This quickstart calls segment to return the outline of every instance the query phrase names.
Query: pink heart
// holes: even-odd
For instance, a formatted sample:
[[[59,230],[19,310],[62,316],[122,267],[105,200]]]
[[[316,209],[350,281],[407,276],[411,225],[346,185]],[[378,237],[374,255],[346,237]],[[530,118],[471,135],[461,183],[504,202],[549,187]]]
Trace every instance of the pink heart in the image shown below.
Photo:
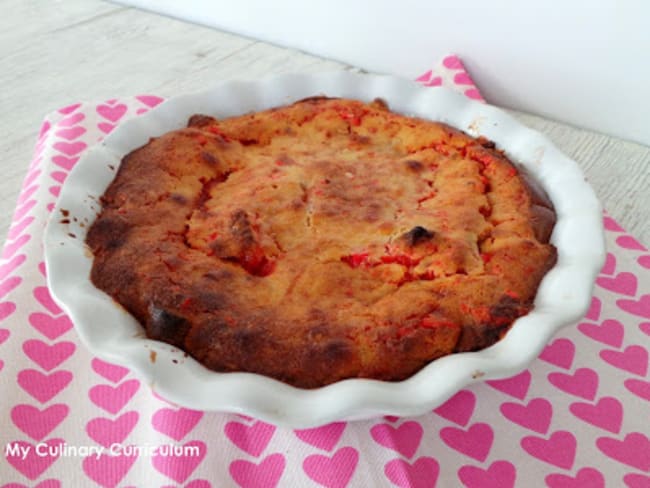
[[[415,81],[420,82],[427,82],[430,78],[432,74],[432,70],[428,70],[428,71],[418,77],[417,77]]]
[[[294,431],[295,435],[304,442],[318,448],[329,452],[334,448],[339,441],[346,427],[347,423],[345,422],[335,422],[317,428],[297,430]]]
[[[638,301],[621,299],[616,302],[618,307],[623,310],[632,314],[645,318],[650,319],[650,294],[642,295]]]
[[[39,272],[44,276],[42,277],[47,277],[45,265],[45,263],[41,261],[38,265]]]
[[[650,382],[646,382],[641,380],[635,379],[629,379],[624,382],[625,387],[632,393],[637,396],[643,399],[650,401]]]
[[[48,190],[53,196],[58,197],[60,193],[61,187],[59,186],[50,186]]]
[[[228,422],[225,427],[225,432],[228,438],[238,447],[252,456],[257,457],[263,453],[270,441],[276,429],[274,426],[261,421],[258,421],[250,426],[239,422]]]
[[[411,458],[416,452],[420,444],[423,434],[422,426],[418,422],[412,421],[403,422],[399,427],[394,427],[389,424],[378,424],[371,428],[371,435],[375,442],[389,449],[391,449],[401,454],[407,458]]]
[[[627,272],[621,272],[613,278],[607,277],[601,277],[597,278],[596,283],[601,287],[613,292],[630,296],[635,296],[637,289],[637,280],[634,274]]]
[[[192,481],[185,485],[185,488],[213,488],[211,483],[206,480],[198,479]],[[172,486],[168,488],[177,488]]]
[[[164,101],[164,99],[160,97],[151,95],[140,95],[135,97],[138,100],[144,104],[149,107],[154,107]]]
[[[600,451],[610,458],[618,461],[626,465],[631,466],[645,472],[650,470],[650,440],[644,435],[640,433],[629,433],[622,441],[618,439],[614,438],[601,437],[597,439],[596,444]]]
[[[600,352],[600,357],[609,364],[619,369],[644,377],[648,370],[648,353],[646,349],[637,345],[630,345],[621,352],[613,350],[604,350]]]
[[[42,170],[36,169],[29,171],[23,183],[22,188],[24,189],[29,187],[36,179],[40,174]]]
[[[101,105],[97,106],[96,110],[99,115],[108,120],[112,122],[115,122],[122,118],[127,111],[127,106],[124,104],[118,104],[113,106],[107,105]]]
[[[113,387],[109,385],[97,385],[91,388],[89,392],[89,397],[94,404],[108,412],[114,414],[118,413],[131,399],[139,389],[140,384],[138,380],[132,379],[124,382],[117,387]]]
[[[4,343],[10,335],[10,331],[7,329],[0,329],[0,344]]]
[[[82,121],[85,117],[84,113],[79,112],[79,113],[74,114],[64,118],[59,121],[56,125],[63,127],[70,127],[75,125]]]
[[[621,247],[626,249],[644,251],[648,250],[634,238],[629,235],[624,235],[620,236],[616,239],[616,243]]]
[[[545,479],[547,485],[551,488],[605,488],[605,481],[601,472],[593,468],[586,467],[579,470],[575,478],[562,474],[549,474]]]
[[[522,448],[529,454],[537,459],[558,467],[565,469],[571,469],[574,463],[576,448],[576,439],[572,433],[565,431],[556,431],[547,439],[531,436],[524,437],[521,441]]]
[[[25,254],[21,254],[15,256],[4,264],[0,266],[0,280],[2,280],[10,274],[21,265],[25,262],[26,258]]]
[[[8,259],[12,257],[15,253],[31,239],[31,235],[27,234],[24,234],[10,244],[6,244],[0,257],[3,259]]]
[[[442,62],[443,66],[449,69],[462,69],[463,65],[459,58],[455,55],[451,55],[446,57],[445,57]]]
[[[482,101],[484,100],[477,88],[471,88],[464,91],[465,96],[466,96],[471,99],[475,100]]]
[[[203,416],[203,412],[184,408],[176,410],[168,408],[162,408],[155,413],[152,418],[152,424],[155,430],[164,434],[173,439],[179,441],[185,437],[192,429],[194,429]]]
[[[229,471],[232,478],[243,488],[258,488],[262,486],[265,488],[275,488],[279,482],[285,468],[286,461],[282,454],[276,453],[268,456],[262,460],[258,465],[245,460],[237,460],[232,462],[229,467]]]
[[[73,375],[68,371],[59,371],[48,374],[44,374],[36,370],[29,369],[18,372],[18,383],[21,388],[41,403],[45,403],[54,397],[71,382]]]
[[[86,426],[86,431],[88,436],[104,447],[109,448],[113,444],[121,444],[131,432],[137,423],[139,418],[138,412],[131,411],[123,414],[113,420],[105,418],[95,418],[89,421]]]
[[[589,308],[585,316],[586,319],[596,321],[599,319],[601,311],[601,302],[597,297],[593,297]]]
[[[50,439],[40,442],[42,445],[37,451],[37,446],[28,442],[22,441],[13,441],[8,444],[12,446],[18,446],[27,452],[25,458],[19,454],[6,456],[7,461],[18,471],[29,479],[34,480],[41,476],[60,456],[60,449],[52,446],[58,446],[66,442],[62,439]],[[51,447],[53,454],[49,454]]]
[[[527,405],[521,405],[516,403],[508,402],[501,405],[500,409],[503,415],[509,420],[521,426],[539,433],[544,434],[548,431],[551,421],[553,410],[550,402],[541,398],[536,398],[529,401]]]
[[[574,416],[590,424],[614,433],[620,432],[623,418],[623,408],[621,403],[616,398],[608,397],[603,397],[594,405],[582,402],[578,402],[571,404],[570,409]]]
[[[644,256],[640,256],[638,259],[638,261],[639,265],[647,269],[650,269],[650,255],[646,255]]]
[[[17,276],[12,277],[8,278],[1,283],[0,284],[0,298],[4,298],[7,295],[13,290],[22,282],[22,278]]]
[[[63,404],[55,404],[43,410],[40,410],[33,406],[25,404],[21,404],[13,407],[11,411],[11,418],[14,425],[33,439],[39,441],[46,437],[51,432],[67,417],[69,410],[68,406]]]
[[[487,469],[471,466],[464,466],[459,470],[458,475],[462,483],[468,488],[511,488],[515,486],[516,474],[516,469],[514,465],[507,461],[494,461]]]
[[[42,124],[40,129],[39,131],[38,140],[42,140],[47,133],[48,133],[51,128],[51,125],[49,121],[45,120]]]
[[[169,456],[159,450],[152,459],[152,463],[155,469],[164,475],[178,483],[184,483],[195,470],[204,458],[207,452],[207,448],[205,443],[197,440],[193,440],[182,445],[183,454],[179,455]]]
[[[61,488],[61,481],[54,479],[48,479],[41,482],[34,486],[34,488]],[[3,485],[3,488],[29,488],[23,484],[15,483],[11,483],[7,485]]]
[[[33,185],[21,191],[17,203],[21,204],[25,202],[39,189],[40,185],[38,184],[33,184]]]
[[[431,87],[442,86],[443,82],[442,78],[439,76],[435,76],[425,83],[424,82],[424,86]]]
[[[612,218],[611,217],[605,216],[603,219],[603,221],[605,229],[610,231],[617,232],[623,232],[624,230],[623,228],[619,226],[617,222]]]
[[[616,259],[613,253],[607,253],[606,258],[605,264],[603,266],[600,273],[603,274],[610,275],[614,273],[616,268]]]
[[[467,72],[463,71],[455,74],[453,79],[455,84],[464,85],[472,85],[474,84],[472,80],[469,76]]]
[[[574,358],[575,348],[573,342],[568,339],[561,338],[555,340],[545,348],[539,356],[539,359],[568,370],[571,366]]]
[[[337,451],[330,457],[318,454],[311,455],[306,457],[303,463],[303,469],[308,476],[319,484],[328,488],[345,488],[351,479],[357,467],[359,455],[357,450],[351,447],[343,447]]]
[[[512,377],[500,380],[491,380],[486,382],[489,386],[518,399],[522,400],[526,397],[531,381],[531,373],[527,370]]]
[[[63,184],[67,176],[67,173],[60,171],[55,171],[50,174],[50,175],[53,179],[59,183]]]
[[[97,126],[103,133],[107,134],[111,132],[115,127],[115,125],[105,122],[99,122]]]
[[[81,152],[87,147],[86,143],[82,142],[75,142],[71,143],[69,142],[59,141],[54,143],[52,147],[58,151],[68,156],[74,156]]]
[[[126,475],[135,462],[138,456],[133,454],[129,455],[122,453],[114,455],[108,453],[104,453],[99,456],[91,455],[85,458],[82,463],[83,469],[87,476],[104,488],[115,488]]]
[[[48,288],[44,286],[41,286],[34,288],[33,293],[34,296],[40,304],[44,306],[49,312],[55,315],[59,315],[63,312],[54,301],[52,298]]]
[[[19,222],[14,224],[9,230],[7,236],[8,239],[11,240],[15,239],[34,221],[34,217],[28,216]]]
[[[101,376],[106,379],[114,383],[118,383],[120,381],[129,373],[128,369],[120,366],[109,363],[95,357],[91,362],[91,366],[94,371]]]
[[[4,363],[1,359],[0,362],[0,370],[1,372],[4,367]]]
[[[53,211],[54,207],[54,202],[51,202],[47,204],[46,208],[47,212],[51,213]]]
[[[32,339],[34,340],[28,340],[23,343],[23,351],[30,359],[47,371],[51,371],[70,357],[75,351],[76,347],[74,343],[70,342],[61,342],[49,345],[40,340]]]
[[[588,400],[593,400],[596,395],[599,380],[598,375],[593,369],[587,368],[580,368],[575,371],[573,375],[562,373],[549,373],[548,378],[549,382],[562,391]]]
[[[0,321],[3,320],[8,317],[15,312],[16,308],[16,307],[15,303],[11,302],[1,302],[0,305]]]
[[[601,325],[586,323],[582,323],[577,327],[583,334],[595,340],[611,346],[619,348],[622,346],[624,335],[624,327],[619,321],[611,319],[603,321]]]
[[[65,107],[58,110],[59,113],[65,114],[69,114],[74,111],[82,105],[79,103],[75,103],[77,104],[70,105]]]
[[[470,390],[461,390],[449,399],[443,404],[434,410],[435,413],[440,416],[461,426],[466,426],[473,414],[476,402],[476,397]]]
[[[645,334],[649,336],[650,336],[650,323],[641,323],[639,326],[640,330]]]
[[[79,137],[85,133],[86,129],[80,126],[66,128],[58,130],[55,134],[56,135],[67,140],[73,140]]]
[[[453,427],[445,427],[440,432],[440,436],[446,445],[453,449],[477,460],[481,462],[485,461],[492,446],[494,435],[492,429],[488,424],[482,423],[475,423],[467,431]]]
[[[403,488],[430,488],[435,486],[439,475],[439,465],[436,459],[429,457],[420,457],[412,465],[401,459],[395,459],[387,463],[384,468],[384,472],[386,476],[393,484]]]
[[[650,488],[650,477],[634,473],[629,474],[625,475],[623,479],[625,483],[628,488]]]
[[[49,339],[54,340],[65,333],[73,327],[72,323],[67,316],[53,317],[44,313],[37,312],[29,315],[28,320],[31,325]]]
[[[140,108],[136,110],[136,115],[140,115],[149,111],[149,109],[147,108]]]
[[[70,171],[74,166],[79,159],[78,157],[73,158],[69,158],[60,155],[52,156],[52,161],[58,166],[68,171]]]
[[[14,213],[13,218],[13,219],[17,220],[22,218],[33,208],[36,203],[36,200],[31,200],[19,206]]]

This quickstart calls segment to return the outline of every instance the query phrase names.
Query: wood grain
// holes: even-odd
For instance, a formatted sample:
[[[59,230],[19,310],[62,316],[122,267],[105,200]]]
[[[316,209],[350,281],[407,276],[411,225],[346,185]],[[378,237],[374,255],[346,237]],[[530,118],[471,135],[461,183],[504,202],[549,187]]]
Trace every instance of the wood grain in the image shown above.
[[[220,80],[231,78],[251,79],[271,74],[293,71],[309,72],[355,69],[337,62],[145,12],[95,0],[67,0],[63,2],[46,2],[35,0],[2,0],[3,15],[0,19],[0,83],[3,89],[0,99],[0,132],[0,238],[6,235],[18,193],[28,165],[41,121],[46,113],[76,101],[105,99],[142,93],[149,93],[168,96],[202,89]],[[544,133],[580,164],[610,214],[647,246],[650,242],[650,148],[523,113],[513,112],[515,116],[531,127]]]

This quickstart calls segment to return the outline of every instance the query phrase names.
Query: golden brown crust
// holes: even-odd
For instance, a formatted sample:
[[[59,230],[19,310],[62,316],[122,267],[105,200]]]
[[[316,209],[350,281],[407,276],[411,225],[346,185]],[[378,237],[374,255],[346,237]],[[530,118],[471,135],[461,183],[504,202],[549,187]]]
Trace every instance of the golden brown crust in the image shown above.
[[[350,100],[313,97],[289,106],[219,121],[205,115],[192,116],[188,128],[161,136],[125,157],[116,177],[103,196],[103,209],[86,238],[95,256],[91,277],[96,286],[111,295],[144,325],[149,336],[178,346],[215,371],[248,371],[267,375],[300,387],[316,387],[354,376],[396,381],[408,377],[434,359],[455,352],[481,349],[497,341],[517,317],[529,312],[541,278],[555,262],[555,249],[548,242],[555,220],[554,208],[542,190],[485,139],[474,139],[446,125],[394,114],[379,100],[369,104]]]

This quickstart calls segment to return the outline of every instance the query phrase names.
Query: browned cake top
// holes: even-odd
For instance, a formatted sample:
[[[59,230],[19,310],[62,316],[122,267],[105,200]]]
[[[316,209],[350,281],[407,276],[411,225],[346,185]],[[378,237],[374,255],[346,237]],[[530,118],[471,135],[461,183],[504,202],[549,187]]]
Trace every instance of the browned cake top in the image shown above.
[[[540,280],[555,260],[554,248],[547,243],[555,219],[550,202],[488,141],[474,139],[443,124],[393,114],[379,101],[369,104],[349,100],[314,98],[285,107],[219,121],[205,116],[193,116],[188,128],[163,135],[127,156],[103,199],[104,209],[89,233],[88,242],[96,256],[92,279],[144,323],[150,335],[181,346],[215,369],[258,370],[241,364],[244,352],[225,351],[225,342],[217,338],[222,328],[236,329],[241,350],[264,360],[266,354],[292,354],[285,344],[324,346],[326,360],[348,364],[338,375],[388,376],[377,363],[378,345],[402,341],[399,350],[411,350],[410,373],[441,353],[407,342],[421,338],[418,331],[446,328],[435,346],[445,353],[482,347],[495,340],[499,332],[529,310]],[[282,371],[272,364],[263,372],[300,385],[315,386],[297,373]]]

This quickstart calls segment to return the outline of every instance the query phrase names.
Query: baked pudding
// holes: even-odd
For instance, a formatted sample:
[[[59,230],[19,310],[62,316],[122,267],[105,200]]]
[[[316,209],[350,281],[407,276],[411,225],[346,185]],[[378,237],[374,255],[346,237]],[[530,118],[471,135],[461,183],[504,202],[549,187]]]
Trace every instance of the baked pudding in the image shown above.
[[[517,318],[530,311],[541,279],[556,261],[556,252],[549,240],[555,221],[554,207],[541,189],[487,140],[473,138],[444,124],[393,113],[379,100],[368,104],[353,100],[316,97],[278,108],[221,120],[199,114],[191,118],[187,128],[164,134],[126,156],[102,199],[103,208],[86,236],[94,256],[91,281],[134,316],[145,328],[147,336],[178,347],[215,372],[244,371],[266,375],[299,387],[314,388],[347,378],[370,378],[393,381],[409,377],[431,361],[448,354],[482,349],[498,341]]]

